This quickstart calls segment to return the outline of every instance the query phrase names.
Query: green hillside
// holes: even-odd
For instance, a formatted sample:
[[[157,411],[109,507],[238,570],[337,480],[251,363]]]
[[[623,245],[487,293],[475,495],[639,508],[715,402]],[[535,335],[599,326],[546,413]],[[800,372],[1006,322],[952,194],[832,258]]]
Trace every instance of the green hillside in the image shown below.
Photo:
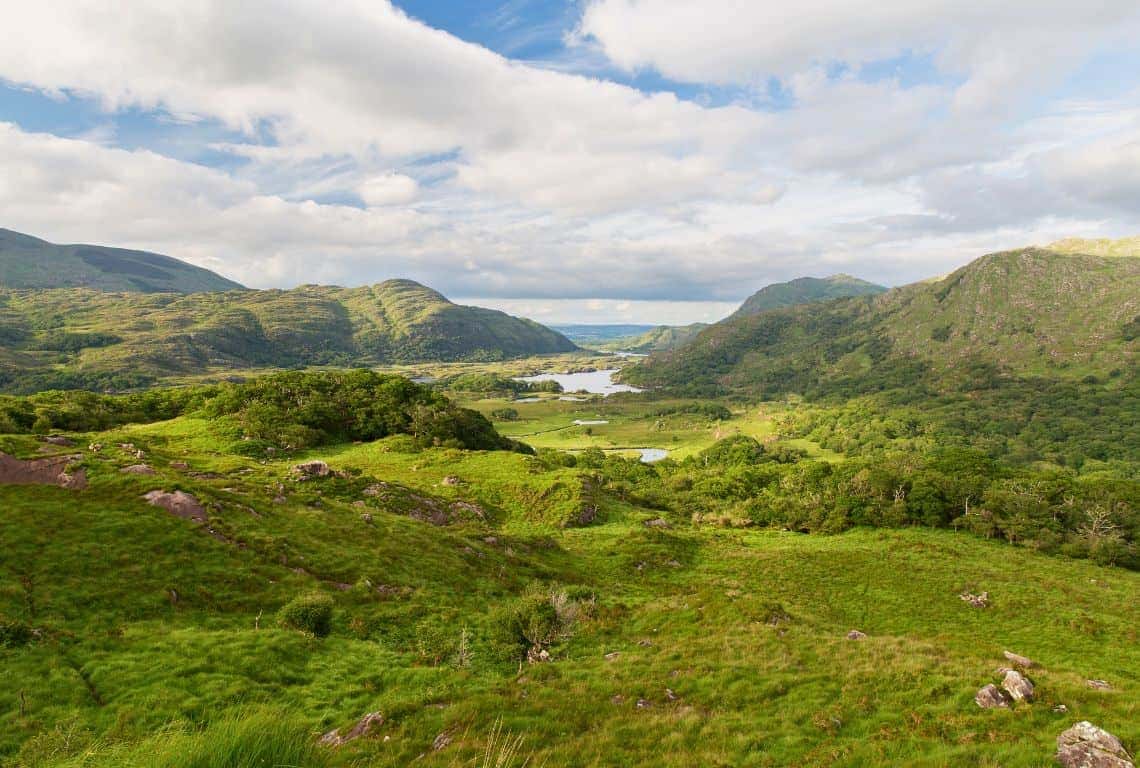
[[[631,382],[669,386],[692,382],[775,391],[802,391],[828,383],[880,389],[890,376],[885,369],[911,368],[926,371],[929,381],[955,381],[982,364],[1004,375],[1075,379],[1117,376],[1136,365],[1140,316],[1140,260],[1029,248],[984,256],[938,281],[910,285],[882,294],[786,308],[750,316],[736,316],[710,327],[682,350],[655,356],[629,372]]]
[[[0,289],[0,379],[8,389],[24,391],[48,388],[126,388],[173,376],[184,376],[207,371],[306,365],[348,366],[447,360],[495,360],[576,350],[566,338],[536,323],[491,310],[453,304],[437,292],[407,280],[392,280],[375,286],[356,288],[305,286],[291,290],[238,291],[184,295],[111,293],[82,289],[22,291]]]
[[[854,296],[875,295],[885,292],[887,288],[844,274],[839,274],[824,278],[802,277],[787,282],[768,285],[745,300],[732,317],[748,316],[769,310],[809,303]]]
[[[599,451],[531,453],[499,437],[486,419],[404,379],[356,371],[280,374],[238,385],[160,389],[122,397],[60,392],[0,400],[0,665],[0,764],[17,768],[196,768],[400,766],[863,766],[1050,766],[1058,734],[1084,719],[1109,730],[1133,751],[1140,742],[1140,627],[1139,485],[1120,479],[1004,467],[968,450],[926,444],[865,457],[810,458],[781,432],[762,442],[735,434],[682,461],[647,465]],[[986,710],[974,702],[979,688],[1002,682],[1007,650],[1024,656],[1033,699]],[[646,421],[720,432],[699,410],[632,397],[618,403]],[[781,423],[800,411],[790,403],[777,414]]]
[[[124,291],[150,293],[165,292],[191,293],[242,289],[241,285],[209,271],[163,255],[140,251],[89,245],[58,245],[30,236],[0,228],[0,287],[19,288],[57,288],[80,287],[104,291]]]

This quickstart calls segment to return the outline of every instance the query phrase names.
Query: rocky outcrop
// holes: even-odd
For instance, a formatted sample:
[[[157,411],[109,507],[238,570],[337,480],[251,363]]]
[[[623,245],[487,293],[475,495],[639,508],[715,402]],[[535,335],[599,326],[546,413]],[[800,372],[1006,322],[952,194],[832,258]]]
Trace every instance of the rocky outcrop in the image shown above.
[[[979,594],[973,594],[968,592],[964,592],[959,595],[960,599],[975,608],[984,608],[988,607],[989,596],[988,591],[984,591]]]
[[[194,496],[179,490],[168,492],[160,490],[153,490],[144,496],[145,500],[152,505],[165,510],[174,516],[190,520],[196,523],[203,524],[208,520],[205,508]]]
[[[1058,762],[1066,768],[1135,768],[1132,758],[1117,737],[1087,721],[1081,721],[1059,735],[1057,740],[1058,750],[1056,756]]]
[[[1003,656],[1014,665],[1023,669],[1029,669],[1037,666],[1035,662],[1028,658],[1007,650],[1003,652]]]
[[[1019,672],[1015,670],[1007,670],[1002,682],[1002,686],[1009,695],[1015,701],[1032,701],[1034,694],[1034,686],[1028,679]]]
[[[303,478],[320,478],[327,477],[333,474],[332,470],[326,462],[317,460],[297,464],[293,468],[293,472]]]
[[[58,456],[27,460],[21,460],[0,452],[0,484],[29,485],[52,485],[74,490],[81,490],[87,487],[87,480],[85,472],[82,468],[71,469],[71,465],[83,457],[78,455]]]
[[[318,742],[322,745],[332,747],[338,747],[357,739],[370,735],[384,723],[384,716],[378,712],[373,712],[365,715],[349,730],[342,735],[338,728],[324,734]]]
[[[858,630],[853,629],[846,634],[846,639],[855,641],[862,640],[867,638],[866,634]]]
[[[993,708],[1008,708],[1009,702],[1005,693],[995,685],[991,684],[987,684],[977,692],[974,699],[978,706],[986,709]]]
[[[119,471],[123,474],[140,475],[155,475],[155,470],[147,464],[136,464],[124,467]]]

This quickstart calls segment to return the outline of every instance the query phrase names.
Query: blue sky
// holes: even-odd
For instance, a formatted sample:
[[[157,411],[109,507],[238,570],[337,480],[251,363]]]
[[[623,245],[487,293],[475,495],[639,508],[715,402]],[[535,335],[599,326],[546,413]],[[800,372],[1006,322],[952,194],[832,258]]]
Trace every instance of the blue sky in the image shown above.
[[[421,280],[454,297],[550,321],[681,322],[716,319],[749,293],[773,281],[843,271],[892,286],[948,271],[986,252],[1070,236],[1123,236],[1140,231],[1140,18],[1134,3],[1111,0],[1081,9],[1068,2],[1013,0],[993,8],[966,7],[943,0],[890,0],[857,9],[840,0],[747,4],[724,0],[610,0],[485,2],[260,0],[239,5],[144,0],[113,18],[94,0],[46,0],[14,9],[0,36],[0,225],[57,241],[106,243],[167,252],[261,288],[316,282],[359,284],[400,276]]]

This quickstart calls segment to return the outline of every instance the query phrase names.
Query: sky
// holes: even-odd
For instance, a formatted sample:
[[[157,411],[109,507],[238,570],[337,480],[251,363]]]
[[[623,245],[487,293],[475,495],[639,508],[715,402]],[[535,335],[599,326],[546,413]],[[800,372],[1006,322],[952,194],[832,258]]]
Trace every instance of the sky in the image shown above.
[[[1116,237],[1140,234],[1140,4],[1133,0],[1006,0],[999,4],[936,0],[745,2],[738,0],[243,0],[138,0],[115,6],[100,0],[0,0],[0,224],[56,242],[86,242],[159,251],[217,271],[252,287],[289,287],[306,283],[361,285],[399,276],[419,280],[460,301],[501,308],[546,322],[682,323],[717,320],[755,290],[773,282],[842,272],[892,286],[943,274],[985,253],[1073,236]]]

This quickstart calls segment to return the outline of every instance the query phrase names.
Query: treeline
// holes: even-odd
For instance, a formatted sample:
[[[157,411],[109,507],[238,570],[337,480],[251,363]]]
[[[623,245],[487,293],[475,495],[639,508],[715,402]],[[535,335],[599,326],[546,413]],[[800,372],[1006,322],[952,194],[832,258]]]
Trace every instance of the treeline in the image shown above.
[[[491,373],[466,373],[439,382],[439,386],[458,392],[497,394],[562,393],[564,388],[556,381],[550,380],[528,382]]]
[[[446,446],[476,450],[530,450],[499,435],[487,419],[474,410],[459,408],[439,392],[399,376],[380,374],[364,369],[332,372],[283,372],[244,382],[182,388],[154,389],[127,395],[103,395],[82,391],[49,391],[26,397],[0,396],[0,434],[46,434],[54,431],[77,432],[102,431],[130,423],[148,423],[189,415],[231,420],[241,427],[241,452],[261,455],[270,449],[288,451],[341,442],[374,440],[396,434],[411,435],[420,446]]]
[[[1140,568],[1140,481],[1104,475],[1088,477],[1064,469],[1013,468],[969,447],[933,446],[923,451],[885,451],[837,463],[809,459],[801,452],[786,448],[769,449],[748,436],[736,436],[718,442],[702,453],[679,462],[668,460],[650,466],[612,456],[581,453],[574,462],[602,473],[610,490],[635,503],[688,516],[696,523],[769,526],[809,533],[837,533],[855,526],[890,527],[921,526],[958,529],[1043,551],[1090,559],[1102,564]]]

